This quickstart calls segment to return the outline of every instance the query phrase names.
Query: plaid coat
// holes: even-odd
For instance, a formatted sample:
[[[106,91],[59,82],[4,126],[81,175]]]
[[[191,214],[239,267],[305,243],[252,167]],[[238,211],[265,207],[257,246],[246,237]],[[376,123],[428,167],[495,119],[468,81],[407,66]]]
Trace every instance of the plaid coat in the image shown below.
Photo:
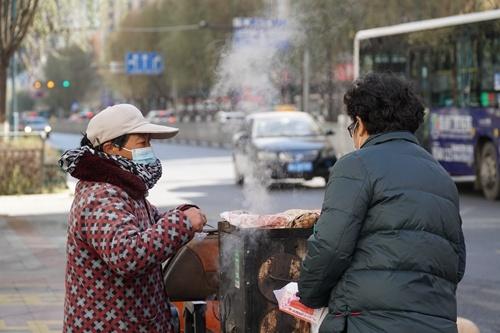
[[[169,302],[164,290],[161,263],[170,257],[193,237],[191,224],[182,211],[187,207],[183,206],[162,214],[145,199],[144,185],[138,177],[111,165],[103,169],[95,166],[103,162],[89,156],[80,163],[73,175],[80,178],[77,187],[69,218],[67,245],[66,289],[63,332],[173,332]],[[101,170],[94,173],[88,171],[89,165],[94,170]]]

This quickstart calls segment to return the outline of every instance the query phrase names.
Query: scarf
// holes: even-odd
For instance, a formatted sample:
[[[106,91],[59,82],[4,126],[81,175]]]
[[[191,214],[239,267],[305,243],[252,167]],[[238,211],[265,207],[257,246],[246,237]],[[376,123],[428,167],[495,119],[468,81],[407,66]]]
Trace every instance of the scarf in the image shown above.
[[[121,170],[125,171],[134,175],[140,179],[144,185],[146,191],[154,186],[160,178],[162,174],[162,168],[160,160],[157,159],[156,162],[149,164],[139,164],[118,155],[110,155],[87,146],[84,146],[79,148],[66,151],[61,157],[58,163],[62,170],[77,178],[81,179],[82,178],[77,176],[82,174],[81,170],[77,170],[88,166],[88,163],[81,163],[82,161],[89,160],[98,163],[102,161],[104,165],[113,168],[113,166],[117,167]],[[95,170],[95,173],[104,172],[106,175],[107,170]]]

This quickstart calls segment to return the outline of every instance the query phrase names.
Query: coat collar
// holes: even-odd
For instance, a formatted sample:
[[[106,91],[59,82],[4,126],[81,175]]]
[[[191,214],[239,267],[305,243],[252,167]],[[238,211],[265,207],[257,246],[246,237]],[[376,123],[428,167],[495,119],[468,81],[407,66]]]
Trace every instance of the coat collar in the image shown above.
[[[135,200],[143,199],[147,194],[147,189],[142,179],[130,172],[124,170],[117,165],[111,160],[107,160],[91,154],[84,154],[79,161],[71,175],[76,178],[84,181],[105,182],[120,187]]]
[[[361,147],[362,148],[380,144],[390,141],[397,140],[402,140],[411,142],[418,145],[419,143],[415,135],[408,131],[395,131],[393,132],[388,132],[376,134],[369,137]]]

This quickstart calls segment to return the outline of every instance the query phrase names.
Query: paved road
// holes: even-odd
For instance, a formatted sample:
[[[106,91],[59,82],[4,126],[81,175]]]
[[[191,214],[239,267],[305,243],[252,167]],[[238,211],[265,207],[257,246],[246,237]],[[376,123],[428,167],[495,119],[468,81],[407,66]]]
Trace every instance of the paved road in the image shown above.
[[[484,199],[472,190],[471,186],[460,186],[461,196],[461,209],[467,249],[467,261],[466,274],[458,289],[458,313],[463,316],[475,320],[480,327],[482,333],[500,333],[500,206],[500,202],[491,202]]]
[[[58,332],[61,328],[63,295],[64,291],[64,254],[66,213],[71,203],[71,194],[63,194],[8,198],[0,196],[0,332]],[[164,176],[159,184],[151,191],[149,199],[158,206],[165,209],[183,202],[193,202],[201,206],[208,214],[211,224],[216,224],[220,211],[236,209],[247,209],[263,212],[276,212],[291,208],[319,208],[323,198],[324,184],[321,179],[299,184],[289,184],[266,191],[256,187],[239,187],[233,184],[233,172],[229,151],[222,149],[169,145],[161,143],[154,146],[164,165]],[[458,314],[471,319],[480,326],[482,333],[500,333],[500,224],[500,202],[488,202],[468,186],[460,186],[462,215],[468,252],[467,274],[458,289]],[[54,133],[51,143],[65,149],[77,146],[79,137]]]

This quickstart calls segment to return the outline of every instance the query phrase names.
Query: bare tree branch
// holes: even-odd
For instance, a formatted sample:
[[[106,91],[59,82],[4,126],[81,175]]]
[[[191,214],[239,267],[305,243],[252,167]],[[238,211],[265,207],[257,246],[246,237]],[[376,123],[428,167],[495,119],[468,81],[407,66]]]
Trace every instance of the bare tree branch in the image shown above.
[[[5,122],[6,108],[6,90],[7,70],[11,57],[21,43],[33,21],[34,14],[38,5],[39,0],[7,0],[0,1],[0,123]]]
[[[21,21],[20,27],[18,33],[15,38],[12,49],[13,51],[17,49],[23,40],[26,35],[27,32],[33,21],[33,20],[39,0],[34,0],[32,1],[30,0],[28,5],[31,7],[29,7],[24,9],[25,13],[23,13],[23,17],[24,19],[25,20]]]
[[[22,41],[32,22],[39,0],[18,0],[15,10],[15,14],[13,11],[13,0],[3,1],[0,7],[0,16],[1,20],[0,25],[0,57],[2,58],[2,62],[5,63],[10,58]]]

